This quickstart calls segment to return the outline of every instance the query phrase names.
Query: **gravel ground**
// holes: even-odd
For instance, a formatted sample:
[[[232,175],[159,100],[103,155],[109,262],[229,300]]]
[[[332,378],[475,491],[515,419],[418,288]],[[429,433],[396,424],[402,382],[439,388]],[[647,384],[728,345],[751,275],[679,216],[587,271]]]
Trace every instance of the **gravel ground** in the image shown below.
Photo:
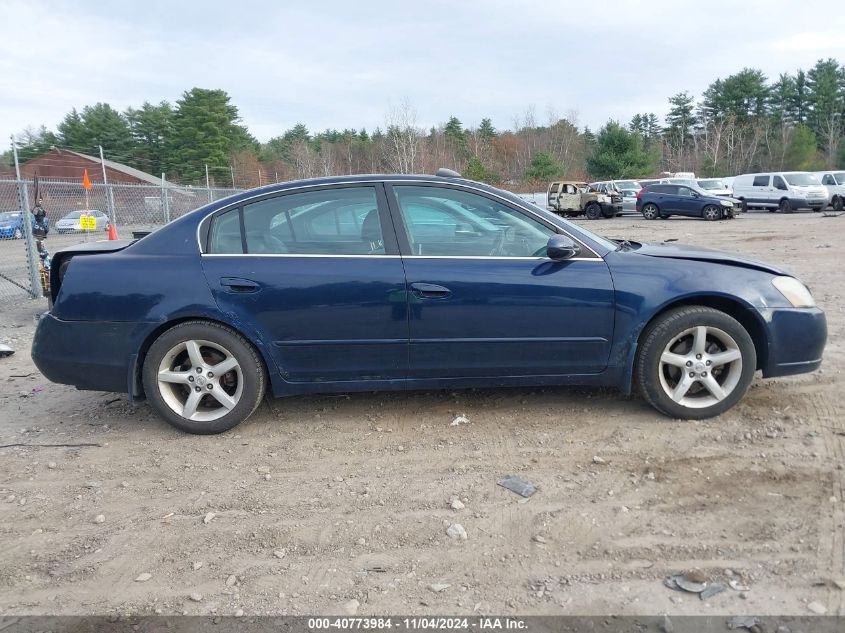
[[[1,614],[174,614],[436,613],[593,614],[799,614],[844,612],[845,542],[843,496],[842,332],[845,283],[839,258],[843,219],[811,214],[750,213],[728,223],[678,219],[649,222],[632,216],[584,224],[611,237],[680,241],[724,248],[782,264],[808,282],[828,316],[830,337],[823,370],[811,375],[755,382],[745,399],[727,415],[701,423],[662,418],[637,397],[626,398],[611,390],[565,388],[298,397],[263,405],[248,423],[217,437],[189,436],[170,429],[144,405],[132,408],[122,395],[84,392],[44,381],[27,354],[41,301],[4,307],[2,335],[19,353],[0,361],[0,445],[25,444],[0,448],[0,605]],[[709,580],[737,586],[705,600],[663,586],[667,574],[698,568]],[[527,501],[495,484],[511,473],[533,482],[539,491]],[[90,444],[94,446],[50,447],[45,444]],[[469,422],[450,425],[462,413]]]

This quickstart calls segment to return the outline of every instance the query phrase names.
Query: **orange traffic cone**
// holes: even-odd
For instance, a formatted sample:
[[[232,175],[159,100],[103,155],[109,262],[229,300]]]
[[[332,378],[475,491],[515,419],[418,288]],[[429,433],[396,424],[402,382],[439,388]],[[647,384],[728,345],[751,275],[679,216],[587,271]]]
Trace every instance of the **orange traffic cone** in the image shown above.
[[[116,230],[114,225],[110,223],[108,225],[108,239],[111,240],[118,240],[118,238]]]

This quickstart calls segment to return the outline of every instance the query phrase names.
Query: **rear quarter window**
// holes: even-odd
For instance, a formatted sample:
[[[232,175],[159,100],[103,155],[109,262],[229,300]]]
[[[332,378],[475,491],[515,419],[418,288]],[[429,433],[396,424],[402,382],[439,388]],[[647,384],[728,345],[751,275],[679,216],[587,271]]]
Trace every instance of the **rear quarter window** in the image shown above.
[[[761,175],[759,176],[755,176],[753,180],[752,186],[768,186],[770,177],[769,175]]]

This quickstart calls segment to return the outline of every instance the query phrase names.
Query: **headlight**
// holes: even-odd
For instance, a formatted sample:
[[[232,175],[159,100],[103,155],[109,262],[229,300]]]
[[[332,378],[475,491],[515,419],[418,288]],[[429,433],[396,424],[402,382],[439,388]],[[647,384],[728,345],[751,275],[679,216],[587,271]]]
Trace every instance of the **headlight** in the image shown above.
[[[793,307],[800,308],[814,307],[816,304],[808,288],[796,278],[787,276],[779,276],[772,280],[773,284],[779,291],[790,303]]]
[[[728,207],[732,207],[733,205],[733,203],[729,201],[722,200],[721,203],[722,206]]]

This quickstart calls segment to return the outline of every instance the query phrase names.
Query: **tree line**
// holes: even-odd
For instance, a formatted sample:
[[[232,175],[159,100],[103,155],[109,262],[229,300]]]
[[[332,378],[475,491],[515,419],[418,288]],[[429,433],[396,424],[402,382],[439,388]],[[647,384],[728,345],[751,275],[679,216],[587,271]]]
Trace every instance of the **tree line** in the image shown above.
[[[25,130],[18,138],[21,161],[37,156],[54,145],[97,156],[101,144],[108,158],[185,184],[205,182],[205,166],[217,186],[254,186],[263,182],[351,173],[432,173],[440,166],[458,169],[467,178],[508,186],[544,183],[555,178],[598,179],[646,177],[662,172],[692,171],[702,176],[725,176],[755,170],[805,170],[845,167],[845,68],[835,59],[819,60],[812,68],[770,79],[760,70],[748,68],[712,82],[698,99],[687,91],[670,96],[668,113],[662,122],[654,112],[637,113],[626,123],[611,120],[595,132],[579,125],[576,111],[561,117],[551,106],[541,119],[532,105],[513,120],[511,129],[496,129],[489,117],[472,126],[465,126],[457,116],[426,130],[419,127],[414,106],[406,101],[388,110],[382,128],[311,131],[300,122],[262,144],[251,135],[226,91],[192,88],[174,103],[146,104],[120,112],[103,102],[70,111],[52,132],[45,127]]]

